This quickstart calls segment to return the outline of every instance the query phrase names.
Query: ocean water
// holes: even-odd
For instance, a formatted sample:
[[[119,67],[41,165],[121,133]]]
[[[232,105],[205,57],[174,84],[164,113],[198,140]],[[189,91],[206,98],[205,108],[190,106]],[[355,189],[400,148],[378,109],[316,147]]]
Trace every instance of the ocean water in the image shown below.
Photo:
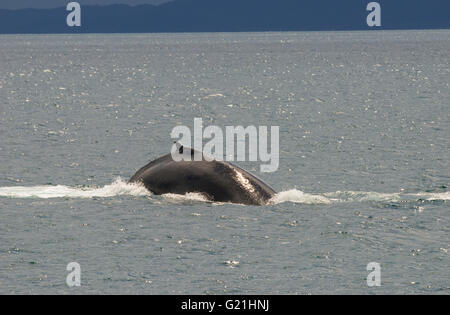
[[[450,31],[433,31],[182,34],[0,36],[0,294],[416,294],[450,294]],[[280,126],[280,166],[275,173],[259,173],[260,162],[236,162],[269,183],[279,193],[268,205],[259,207],[205,202],[199,194],[154,196],[141,187],[126,183],[136,170],[155,158],[168,153],[172,145],[171,130],[178,125],[193,126],[194,117],[202,118],[204,125]],[[81,287],[66,286],[66,266],[72,261],[81,265]],[[381,287],[369,287],[367,266],[371,261],[381,264]]]

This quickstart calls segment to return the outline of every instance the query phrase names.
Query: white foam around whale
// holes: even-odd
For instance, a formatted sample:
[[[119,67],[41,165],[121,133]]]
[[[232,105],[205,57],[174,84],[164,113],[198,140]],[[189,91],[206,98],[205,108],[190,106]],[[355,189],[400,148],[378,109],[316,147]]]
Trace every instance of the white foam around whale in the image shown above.
[[[207,198],[203,195],[200,193],[188,193],[184,195],[174,194],[168,193],[170,194],[166,194],[162,195],[165,201],[176,203],[185,202],[209,202],[208,198]]]
[[[436,200],[449,201],[450,199],[450,192],[444,192],[442,193],[429,193],[417,194],[418,196],[422,196],[426,198],[426,200]]]
[[[119,177],[110,184],[100,187],[73,187],[62,185],[31,186],[27,187],[22,186],[0,187],[0,198],[14,198],[18,199],[27,198],[41,199],[62,198],[109,198],[117,196],[153,196],[150,192],[141,185],[137,184],[130,184]],[[404,193],[387,193],[352,191],[340,191],[317,194],[311,194],[295,189],[278,192],[270,201],[269,204],[279,204],[287,202],[305,204],[330,204],[340,202],[388,202],[411,201],[423,200],[432,201],[450,201],[450,192],[434,193],[416,193],[412,194]],[[199,193],[189,193],[185,195],[167,194],[162,196],[163,200],[172,203],[201,202],[208,202],[208,199]]]

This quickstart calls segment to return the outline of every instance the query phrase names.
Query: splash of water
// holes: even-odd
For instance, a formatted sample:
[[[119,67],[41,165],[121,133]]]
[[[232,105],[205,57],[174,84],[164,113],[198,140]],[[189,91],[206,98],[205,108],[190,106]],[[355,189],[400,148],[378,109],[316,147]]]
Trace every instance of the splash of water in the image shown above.
[[[283,191],[275,195],[270,201],[270,203],[277,204],[288,202],[308,204],[329,204],[334,201],[322,195],[316,195],[305,193],[303,191],[292,189],[293,190]]]
[[[120,178],[119,178],[110,184],[102,187],[71,187],[62,185],[50,186],[17,187],[0,187],[0,197],[17,198],[38,198],[42,199],[59,198],[92,198],[96,197],[103,198],[126,195],[133,196],[146,196],[151,195],[146,188],[137,184],[129,184]]]

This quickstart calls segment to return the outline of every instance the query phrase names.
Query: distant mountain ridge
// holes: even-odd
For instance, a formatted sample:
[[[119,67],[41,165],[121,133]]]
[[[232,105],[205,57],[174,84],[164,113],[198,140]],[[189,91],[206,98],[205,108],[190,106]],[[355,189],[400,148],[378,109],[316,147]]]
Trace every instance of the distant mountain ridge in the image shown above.
[[[205,0],[177,0],[156,6],[150,5],[129,6],[125,5],[91,6],[82,6],[80,27],[68,27],[65,20],[69,13],[65,7],[54,9],[40,9],[0,10],[0,33],[8,34],[31,33],[129,33],[156,32],[221,32],[256,31],[367,30],[366,18],[369,12],[365,9],[370,0]],[[382,27],[374,27],[378,29],[450,29],[450,0],[380,0]]]

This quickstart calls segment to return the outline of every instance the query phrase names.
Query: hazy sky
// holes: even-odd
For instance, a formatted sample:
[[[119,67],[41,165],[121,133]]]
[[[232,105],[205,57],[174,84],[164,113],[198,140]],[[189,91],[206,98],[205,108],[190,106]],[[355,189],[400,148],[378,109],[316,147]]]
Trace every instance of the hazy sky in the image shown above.
[[[172,1],[170,0],[0,0],[0,9],[12,9],[35,8],[53,8],[62,7],[66,6],[69,2],[74,1],[78,2],[81,5],[97,5],[122,4],[136,5],[143,4],[159,4],[165,2]]]

